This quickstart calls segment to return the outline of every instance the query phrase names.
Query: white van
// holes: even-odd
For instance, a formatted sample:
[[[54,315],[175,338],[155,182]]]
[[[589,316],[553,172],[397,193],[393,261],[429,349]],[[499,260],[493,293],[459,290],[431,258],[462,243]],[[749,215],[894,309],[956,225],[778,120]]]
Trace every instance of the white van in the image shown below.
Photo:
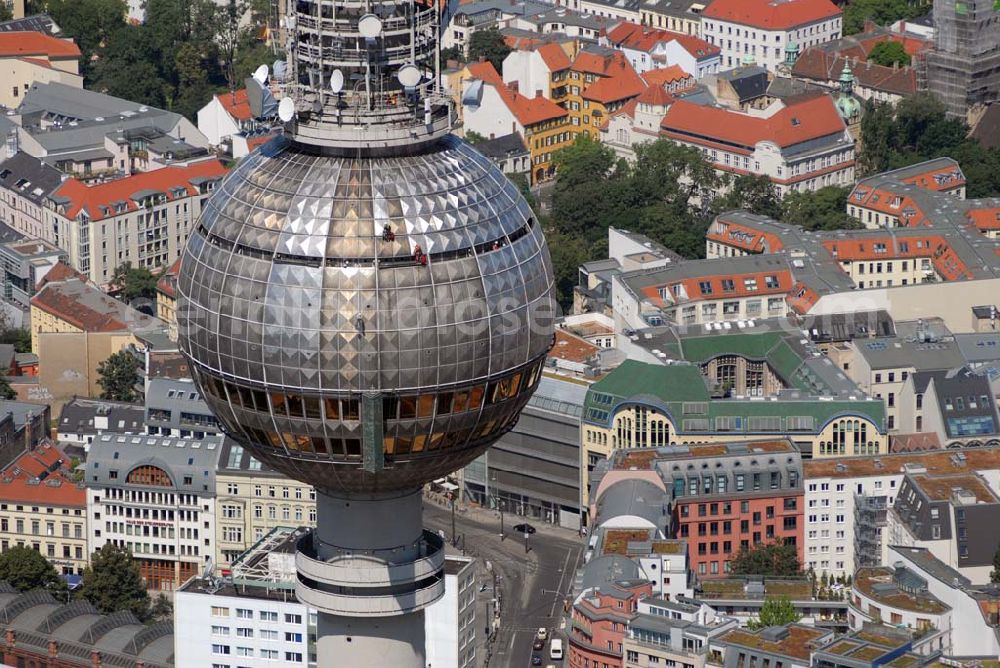
[[[550,650],[550,658],[554,660],[559,660],[563,659],[563,642],[560,638],[556,638],[551,641]]]

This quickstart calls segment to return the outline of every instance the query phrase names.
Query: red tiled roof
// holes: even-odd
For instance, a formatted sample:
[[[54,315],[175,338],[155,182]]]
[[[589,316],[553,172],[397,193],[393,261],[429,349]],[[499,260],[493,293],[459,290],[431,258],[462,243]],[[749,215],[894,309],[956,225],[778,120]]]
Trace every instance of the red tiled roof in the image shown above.
[[[909,227],[931,226],[931,222],[916,202],[910,197],[906,195],[899,195],[891,190],[880,188],[871,188],[865,185],[856,185],[849,196],[848,203],[853,205],[887,214],[897,218],[900,226]]]
[[[83,304],[73,295],[64,293],[58,288],[66,283],[50,283],[32,297],[30,301],[32,307],[36,307],[86,332],[111,332],[128,330],[128,326],[116,317],[117,313],[113,310],[103,311],[98,311]],[[93,291],[100,292],[97,287],[92,287]],[[113,301],[111,297],[106,298]]]
[[[629,22],[621,22],[607,32],[607,38],[612,44],[640,51],[650,52],[658,43],[668,43],[674,40],[692,56],[699,60],[716,56],[721,53],[721,49],[698,37],[645,26]]]
[[[129,212],[140,207],[131,197],[146,190],[162,192],[168,200],[176,198],[171,189],[184,188],[184,197],[197,194],[198,190],[191,182],[197,178],[221,178],[227,170],[218,160],[210,159],[182,167],[178,166],[165,167],[154,171],[135,174],[131,176],[101,184],[88,186],[75,179],[68,179],[55,191],[53,195],[69,199],[65,215],[72,219],[85,209],[92,220],[98,220],[115,215],[115,202],[124,202]],[[101,206],[108,208],[102,212]]]
[[[0,497],[6,502],[19,502],[53,506],[86,507],[85,489],[73,481],[68,466],[71,459],[54,444],[43,442],[32,450],[25,451],[6,467],[0,476]],[[44,473],[44,478],[38,483],[38,478]]]
[[[828,0],[713,0],[702,13],[704,17],[770,30],[781,29],[788,29],[817,22],[841,15],[841,9]]]
[[[899,238],[888,234],[883,237],[866,237],[862,239],[823,241],[823,245],[839,261],[880,261],[911,258],[932,258],[932,263],[936,271],[948,281],[971,280],[974,276],[944,237],[939,235],[928,235],[924,237],[913,237]],[[880,244],[884,250],[875,251],[875,244]]]
[[[266,144],[276,138],[279,134],[275,133],[271,133],[254,137],[247,140],[248,151],[252,151],[259,146]]]
[[[966,184],[966,179],[958,165],[929,170],[925,172],[900,179],[904,183],[915,185],[924,189],[941,192],[958,188]]]
[[[844,131],[845,125],[834,105],[832,98],[827,95],[804,100],[786,107],[767,118],[757,117],[722,108],[698,105],[680,99],[671,106],[660,125],[666,135],[696,142],[718,142],[730,150],[735,145],[751,152],[759,141],[771,141],[783,148]]]
[[[44,33],[31,31],[18,31],[16,32],[0,32],[0,56],[20,56],[43,55],[53,59],[78,58],[82,55],[80,50],[73,41],[60,39]]]
[[[1000,230],[1000,207],[970,209],[966,214],[972,224],[980,231],[987,231]]]
[[[820,295],[814,290],[805,284],[800,282],[795,285],[793,289],[786,297],[786,303],[795,311],[800,314],[808,313],[811,308],[819,301]]]
[[[639,94],[636,100],[640,103],[656,106],[667,106],[674,101],[674,97],[660,86],[652,85]]]
[[[747,225],[727,221],[723,223],[726,227],[725,232],[716,232],[717,225],[713,224],[707,234],[707,238],[727,246],[736,247],[751,253],[775,253],[784,249],[780,238],[775,235],[755,229]]]
[[[640,75],[647,84],[651,86],[667,86],[676,82],[682,82],[690,80],[693,85],[694,77],[678,65],[671,65],[667,67],[650,70]]]
[[[567,116],[568,112],[550,100],[541,96],[529,98],[509,88],[504,82],[491,63],[485,61],[469,64],[468,67],[471,77],[481,80],[495,89],[508,108],[523,126],[529,126],[545,121]]]
[[[711,275],[672,281],[664,285],[654,285],[643,288],[643,292],[654,304],[663,305],[664,301],[660,295],[660,290],[667,287],[672,295],[674,286],[682,285],[687,296],[678,299],[678,303],[728,298],[766,295],[785,294],[792,290],[793,284],[791,272],[786,269],[777,269],[772,271]],[[749,290],[744,283],[745,279],[756,279],[756,290]],[[728,291],[723,289],[723,280],[732,280],[734,289]],[[767,277],[777,277],[776,287],[767,287]],[[700,283],[710,283],[711,293],[702,293]]]
[[[56,263],[36,285],[36,290],[40,290],[45,285],[51,282],[59,282],[74,278],[85,282],[88,280],[86,276],[78,272],[70,265],[60,260]]]
[[[159,279],[157,283],[157,291],[162,293],[171,298],[176,297],[176,283],[179,272],[181,261],[179,257],[163,274]]]
[[[796,61],[792,71],[793,76],[820,81],[838,81],[846,62],[852,72],[858,86],[905,96],[914,94],[917,88],[915,67],[907,67],[896,69],[868,62],[854,61],[842,56],[830,53],[818,47],[806,48]]]
[[[247,91],[245,88],[234,92],[229,92],[217,95],[216,97],[227,113],[235,119],[240,120],[247,121],[252,119],[252,113],[249,104]]]
[[[571,69],[575,71],[597,75],[597,79],[584,90],[582,95],[585,99],[598,101],[605,104],[629,99],[636,96],[648,86],[635,71],[622,52],[618,51],[605,55],[582,50],[577,55]]]
[[[537,52],[552,72],[568,69],[572,63],[568,55],[560,45],[555,43],[547,43],[537,49]]]

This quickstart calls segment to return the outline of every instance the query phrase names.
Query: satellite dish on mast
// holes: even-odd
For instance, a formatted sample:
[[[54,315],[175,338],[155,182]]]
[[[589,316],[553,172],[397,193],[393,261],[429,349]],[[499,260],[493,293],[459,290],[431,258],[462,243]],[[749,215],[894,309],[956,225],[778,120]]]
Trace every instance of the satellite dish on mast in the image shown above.
[[[399,69],[397,73],[397,78],[403,87],[411,88],[416,86],[420,81],[422,77],[418,68],[412,64],[406,64]]]
[[[252,76],[255,80],[263,86],[266,82],[268,77],[269,72],[269,68],[266,64],[262,64],[255,70]]]
[[[336,94],[338,94],[343,90],[344,82],[344,73],[339,69],[335,69],[331,74],[329,83],[331,91]]]
[[[369,38],[377,37],[382,31],[382,21],[375,14],[366,14],[359,19],[358,28],[359,33],[364,37]]]
[[[285,97],[279,102],[278,109],[278,115],[280,120],[286,123],[291,120],[295,112],[295,105],[293,100],[289,97]]]

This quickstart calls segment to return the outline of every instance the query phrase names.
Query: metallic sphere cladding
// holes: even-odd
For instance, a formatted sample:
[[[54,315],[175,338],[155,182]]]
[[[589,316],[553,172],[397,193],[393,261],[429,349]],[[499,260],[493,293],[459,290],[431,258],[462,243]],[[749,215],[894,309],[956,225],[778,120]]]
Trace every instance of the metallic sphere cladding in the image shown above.
[[[243,160],[209,197],[184,253],[179,278],[178,326],[181,346],[207,401],[227,432],[274,468],[329,493],[380,493],[412,488],[465,466],[511,427],[537,384],[551,340],[555,305],[551,264],[541,227],[518,190],[491,162],[458,138],[450,135],[409,154],[382,157],[331,155],[280,137]]]

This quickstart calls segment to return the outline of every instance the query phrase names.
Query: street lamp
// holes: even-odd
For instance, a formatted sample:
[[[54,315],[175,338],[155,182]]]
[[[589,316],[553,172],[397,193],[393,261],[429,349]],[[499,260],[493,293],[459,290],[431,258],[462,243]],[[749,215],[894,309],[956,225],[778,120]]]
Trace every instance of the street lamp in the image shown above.
[[[496,490],[497,479],[495,473],[491,475],[492,489],[492,495],[495,507],[497,508],[500,514],[500,532],[499,536],[501,541],[503,541],[505,536],[504,531],[504,521],[503,508]]]

